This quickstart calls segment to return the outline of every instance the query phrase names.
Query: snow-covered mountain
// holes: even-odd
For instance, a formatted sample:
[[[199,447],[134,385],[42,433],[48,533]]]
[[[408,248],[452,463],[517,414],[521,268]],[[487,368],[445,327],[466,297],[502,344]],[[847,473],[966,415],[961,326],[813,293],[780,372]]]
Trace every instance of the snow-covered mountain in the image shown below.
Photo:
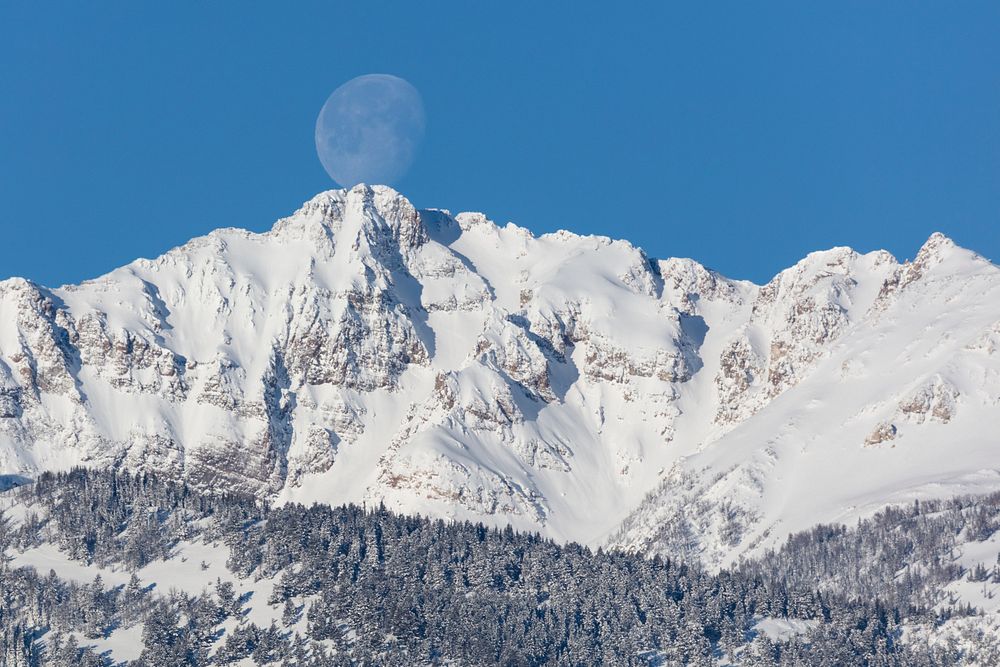
[[[140,260],[82,285],[49,289],[18,278],[0,282],[0,473],[25,474],[77,464],[142,468],[184,476],[200,487],[250,491],[282,500],[385,503],[392,509],[534,528],[556,538],[699,556],[716,564],[822,521],[850,520],[890,502],[1000,487],[1000,268],[940,235],[931,236],[914,261],[901,264],[885,251],[861,255],[845,247],[812,254],[763,286],[727,279],[688,259],[652,259],[628,242],[561,232],[537,237],[514,225],[498,226],[480,214],[419,211],[391,188],[359,186],[320,194],[264,235],[224,228],[152,260]]]

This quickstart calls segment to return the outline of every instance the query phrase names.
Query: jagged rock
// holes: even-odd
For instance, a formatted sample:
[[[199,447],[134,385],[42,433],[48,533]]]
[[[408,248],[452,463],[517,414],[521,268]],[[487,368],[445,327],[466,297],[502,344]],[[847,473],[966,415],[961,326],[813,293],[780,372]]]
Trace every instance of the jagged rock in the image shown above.
[[[865,439],[865,446],[874,446],[890,440],[894,440],[897,436],[897,429],[895,425],[890,423],[880,423],[875,428]]]
[[[946,423],[952,419],[956,411],[959,392],[954,386],[941,377],[937,376],[919,387],[910,395],[901,401],[899,405],[899,411],[906,418],[918,424],[930,419]]]

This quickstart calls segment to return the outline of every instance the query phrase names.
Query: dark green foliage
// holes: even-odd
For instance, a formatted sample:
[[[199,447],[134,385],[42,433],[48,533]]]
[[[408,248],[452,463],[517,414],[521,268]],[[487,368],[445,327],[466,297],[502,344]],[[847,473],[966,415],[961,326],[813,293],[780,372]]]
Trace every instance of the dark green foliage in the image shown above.
[[[804,589],[814,586],[846,596],[867,600],[878,598],[908,617],[925,616],[928,621],[936,620],[931,608],[940,601],[937,596],[944,585],[965,577],[972,581],[1000,578],[1000,570],[981,564],[968,573],[950,559],[960,542],[985,540],[996,531],[1000,517],[1000,493],[981,496],[919,502],[903,507],[889,507],[851,529],[838,525],[819,525],[808,531],[792,535],[780,549],[741,565],[741,571],[749,577],[769,577],[787,582],[790,587]],[[966,610],[947,608],[941,614],[946,617]]]
[[[921,540],[942,539],[959,524],[925,530],[914,545],[887,543],[885,534],[860,536],[841,528],[823,527],[793,538],[778,555],[715,575],[688,564],[555,543],[535,535],[465,523],[449,523],[354,507],[298,506],[268,507],[248,497],[206,497],[154,477],[78,470],[45,476],[13,493],[37,515],[14,530],[0,520],[0,547],[51,541],[77,560],[136,568],[169,554],[178,541],[196,538],[229,547],[228,565],[235,577],[268,577],[277,581],[269,602],[281,608],[282,625],[261,628],[242,619],[243,605],[230,582],[205,582],[212,594],[161,596],[143,589],[137,580],[110,590],[99,581],[83,586],[0,564],[0,648],[18,665],[83,663],[103,658],[81,651],[75,640],[58,640],[43,657],[36,641],[41,634],[74,631],[89,637],[103,636],[113,628],[142,622],[144,649],[138,664],[155,666],[229,664],[248,658],[260,664],[331,665],[344,664],[607,665],[715,664],[725,654],[749,665],[951,665],[944,654],[910,654],[898,640],[904,615],[929,614],[922,593],[928,580],[888,588],[877,579],[918,549],[934,550]],[[761,616],[814,620],[816,628],[797,640],[772,642],[752,631]],[[859,564],[843,552],[851,549],[872,561],[856,582],[844,573]],[[961,525],[980,534],[990,529],[992,517],[978,517]],[[886,514],[873,527],[889,527],[897,515]],[[882,553],[868,554],[866,545],[882,540]],[[920,525],[919,509],[899,516]],[[235,618],[235,629],[223,635],[220,623]]]

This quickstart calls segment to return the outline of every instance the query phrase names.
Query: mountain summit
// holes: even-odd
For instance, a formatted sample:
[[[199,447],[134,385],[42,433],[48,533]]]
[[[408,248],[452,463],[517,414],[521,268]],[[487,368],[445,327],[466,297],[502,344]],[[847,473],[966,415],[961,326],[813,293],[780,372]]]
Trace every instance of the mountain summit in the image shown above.
[[[402,195],[382,186],[321,193],[265,234],[223,228],[151,260],[140,260],[81,285],[50,289],[19,278],[0,282],[0,470],[23,475],[80,464],[160,471],[213,491],[240,490],[285,501],[384,502],[392,509],[536,529],[558,539],[691,555],[719,563],[822,521],[849,520],[891,502],[1000,487],[996,429],[1000,386],[1000,268],[935,233],[912,262],[900,263],[887,252],[859,254],[846,247],[811,254],[763,286],[728,279],[688,259],[653,260],[628,242],[564,232],[536,236],[515,225],[498,226],[481,214],[415,209]]]

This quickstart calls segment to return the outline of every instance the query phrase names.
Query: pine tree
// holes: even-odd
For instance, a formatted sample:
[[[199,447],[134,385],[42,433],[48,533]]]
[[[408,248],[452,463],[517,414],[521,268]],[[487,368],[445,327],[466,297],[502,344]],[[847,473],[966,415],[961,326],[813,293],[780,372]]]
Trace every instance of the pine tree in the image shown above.
[[[282,616],[282,624],[289,627],[297,623],[301,615],[301,608],[290,599],[286,599],[283,609]]]

